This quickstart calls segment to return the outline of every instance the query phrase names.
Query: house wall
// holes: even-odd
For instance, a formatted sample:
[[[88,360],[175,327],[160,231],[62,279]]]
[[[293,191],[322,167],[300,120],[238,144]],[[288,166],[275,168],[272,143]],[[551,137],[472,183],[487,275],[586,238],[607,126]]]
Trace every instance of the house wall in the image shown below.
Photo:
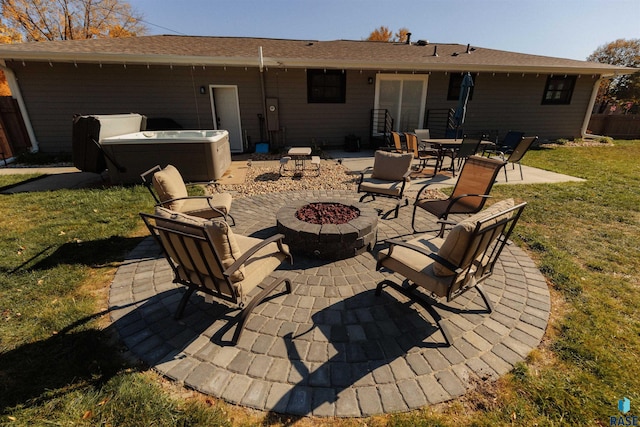
[[[467,134],[495,130],[502,136],[509,130],[520,130],[529,135],[537,135],[544,139],[572,138],[581,136],[581,129],[597,76],[582,76],[577,79],[570,105],[542,105],[542,100],[548,75],[522,74],[482,73],[474,80],[474,95],[468,104],[464,130]],[[447,101],[447,93],[450,75],[443,73],[433,73],[430,78],[427,99],[427,109],[455,108],[458,101]]]
[[[346,70],[346,104],[307,104],[306,70],[302,69],[265,69],[262,77],[257,68],[139,65],[43,63],[7,61],[16,74],[41,151],[48,152],[70,152],[73,114],[107,114],[135,112],[151,117],[167,117],[175,120],[187,129],[213,129],[213,122],[208,85],[237,85],[243,133],[254,143],[261,140],[259,114],[263,114],[261,78],[264,78],[266,98],[278,98],[280,130],[269,135],[274,145],[341,145],[348,134],[358,135],[364,145],[368,141],[370,113],[375,100],[375,84],[367,83],[370,76],[374,82],[376,70]],[[578,77],[570,105],[540,105],[547,76],[481,73],[475,80],[474,98],[469,102],[464,132],[471,133],[498,129],[502,136],[508,129],[519,130],[548,139],[578,137],[597,75]],[[449,75],[442,72],[432,72],[429,78],[426,109],[455,108],[457,101],[446,101]],[[200,87],[205,87],[205,94],[200,94]]]
[[[306,71],[302,69],[283,70],[279,69],[275,70],[271,69],[265,72],[267,98],[277,98],[279,102],[280,113],[279,120],[281,135],[275,135],[284,138],[284,145],[308,145],[319,144],[338,145],[343,143],[345,135],[354,134],[360,137],[363,143],[368,139],[369,131],[370,112],[373,106],[376,85],[368,84],[368,78],[376,75],[372,72],[346,71],[346,102],[342,104],[307,103],[307,86]]]

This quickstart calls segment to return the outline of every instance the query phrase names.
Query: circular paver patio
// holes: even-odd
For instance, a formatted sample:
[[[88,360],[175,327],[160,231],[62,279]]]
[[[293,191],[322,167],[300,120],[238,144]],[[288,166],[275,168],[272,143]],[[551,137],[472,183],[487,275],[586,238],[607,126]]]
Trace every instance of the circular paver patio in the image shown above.
[[[333,262],[294,256],[294,266],[283,265],[272,275],[290,277],[294,286],[292,294],[274,293],[274,297],[256,308],[236,346],[228,346],[237,309],[222,303],[205,301],[202,295],[193,295],[181,321],[174,320],[173,315],[184,289],[172,282],[172,272],[151,238],[145,239],[119,268],[111,286],[109,302],[113,324],[121,339],[133,354],[162,374],[189,387],[233,403],[262,410],[299,415],[356,417],[410,410],[451,399],[461,395],[480,381],[491,381],[506,373],[540,343],[546,327],[550,308],[549,292],[544,278],[527,255],[513,244],[506,247],[492,277],[483,284],[494,305],[495,311],[489,314],[475,289],[450,303],[438,302],[434,306],[448,324],[455,340],[450,347],[445,346],[444,338],[425,309],[388,286],[379,298],[373,294],[377,283],[389,275],[399,284],[403,279],[384,271],[376,272],[374,254],[384,246],[384,239],[410,235],[411,207],[401,207],[399,218],[384,219],[395,206],[388,199],[367,203],[381,212],[378,228],[378,243],[373,252]],[[277,233],[275,215],[278,209],[296,201],[331,197],[356,202],[359,196],[353,192],[302,191],[233,199],[233,214],[236,220],[235,233],[264,237]],[[434,219],[423,215],[418,227],[437,229]]]

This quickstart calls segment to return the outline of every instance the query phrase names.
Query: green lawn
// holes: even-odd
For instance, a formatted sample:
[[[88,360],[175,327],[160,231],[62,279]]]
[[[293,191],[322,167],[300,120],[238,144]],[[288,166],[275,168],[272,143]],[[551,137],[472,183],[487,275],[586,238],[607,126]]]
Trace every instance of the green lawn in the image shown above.
[[[107,331],[106,295],[113,273],[126,254],[147,234],[137,214],[152,209],[151,197],[139,186],[0,195],[0,215],[3,224],[0,244],[0,425],[21,426],[47,425],[174,426],[247,425],[314,425],[314,419],[294,420],[233,407],[211,398],[183,390],[124,357],[124,351]],[[637,363],[640,352],[640,167],[640,141],[616,141],[615,146],[587,147],[562,147],[530,151],[522,163],[587,179],[583,182],[546,185],[497,185],[492,192],[495,198],[512,197],[529,202],[513,239],[531,254],[549,281],[553,299],[552,321],[542,345],[524,362],[499,381],[485,385],[454,401],[410,413],[359,420],[323,420],[325,425],[468,426],[517,425],[525,426],[609,425],[609,417],[618,415],[617,400],[628,396],[634,414],[640,394],[640,370]],[[11,185],[27,177],[2,176],[0,186]]]

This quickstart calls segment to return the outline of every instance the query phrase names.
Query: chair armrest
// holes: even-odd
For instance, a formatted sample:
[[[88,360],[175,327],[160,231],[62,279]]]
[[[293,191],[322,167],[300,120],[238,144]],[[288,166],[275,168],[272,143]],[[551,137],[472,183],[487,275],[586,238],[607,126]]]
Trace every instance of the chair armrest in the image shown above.
[[[410,169],[403,175],[403,179],[404,181],[408,181],[410,180],[410,176],[412,172],[412,170]]]
[[[264,247],[274,242],[277,242],[279,250],[287,256],[292,264],[292,258],[289,252],[285,251],[283,245],[282,247],[282,242],[284,238],[284,234],[278,234],[266,239],[255,245],[242,254],[233,264],[223,271],[223,275],[227,277],[231,276],[234,272],[238,270],[246,261],[258,251]]]
[[[428,183],[424,185],[423,185],[418,192],[416,196],[416,203],[419,200],[422,193],[424,191],[432,184]]]
[[[359,186],[362,182],[363,182],[365,174],[371,174],[373,171],[373,167],[370,166],[368,167],[359,172],[360,176],[358,183]]]
[[[451,199],[445,211],[445,219],[448,215],[450,210],[453,206],[456,203],[461,199],[465,198],[466,197],[478,197],[485,198],[489,198],[493,197],[489,195],[477,194],[465,194],[461,195]]]
[[[212,205],[213,196],[209,195],[193,195],[195,196],[190,196],[168,199],[157,204],[156,206],[160,206],[165,207],[165,204],[168,204],[174,201],[193,199],[206,199],[210,209],[216,212],[227,220],[228,213],[225,213],[218,208]]]
[[[432,259],[441,264],[446,268],[452,271],[456,274],[462,273],[463,269],[457,266],[435,253],[424,248],[419,247],[399,239],[391,239],[386,241],[389,243],[389,253],[386,257],[390,257],[393,250],[393,246],[401,246],[411,250],[415,251]]]

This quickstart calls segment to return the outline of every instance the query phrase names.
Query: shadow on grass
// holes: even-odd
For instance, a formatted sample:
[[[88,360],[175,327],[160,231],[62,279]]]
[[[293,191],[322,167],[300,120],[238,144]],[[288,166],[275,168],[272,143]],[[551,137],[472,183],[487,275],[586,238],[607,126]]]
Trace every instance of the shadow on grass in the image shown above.
[[[61,265],[83,265],[91,267],[96,267],[122,261],[125,254],[143,241],[145,237],[129,238],[118,236],[112,236],[108,238],[89,241],[82,241],[65,243],[57,247],[51,245],[44,249],[8,273],[14,273],[24,268],[29,268],[35,270],[46,270],[57,267]]]
[[[71,327],[45,340],[26,344],[8,352],[0,353],[0,413],[17,405],[36,405],[76,388],[82,388],[88,386],[99,387],[122,370],[135,367],[123,357],[123,349],[114,338],[111,330],[89,329],[70,333]]]

